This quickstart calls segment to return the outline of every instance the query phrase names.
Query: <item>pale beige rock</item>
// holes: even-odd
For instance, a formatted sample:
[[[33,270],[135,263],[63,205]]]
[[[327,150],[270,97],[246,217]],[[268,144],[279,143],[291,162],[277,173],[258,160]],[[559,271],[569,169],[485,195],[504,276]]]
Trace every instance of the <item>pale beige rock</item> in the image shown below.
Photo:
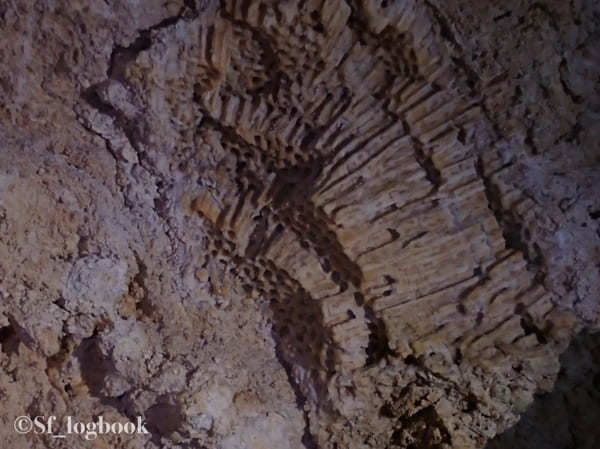
[[[581,9],[551,0],[548,6],[515,0],[485,9],[472,0],[442,2],[349,0],[82,2],[17,0],[0,6],[0,346],[0,388],[3,399],[0,434],[7,447],[57,448],[77,446],[78,440],[16,434],[11,423],[18,415],[74,416],[82,422],[100,415],[117,421],[143,416],[152,434],[124,440],[106,435],[89,443],[90,447],[157,448],[479,448],[517,422],[539,391],[550,391],[561,368],[559,357],[578,330],[600,326],[599,182],[597,137],[598,73],[593,1],[581,1]]]

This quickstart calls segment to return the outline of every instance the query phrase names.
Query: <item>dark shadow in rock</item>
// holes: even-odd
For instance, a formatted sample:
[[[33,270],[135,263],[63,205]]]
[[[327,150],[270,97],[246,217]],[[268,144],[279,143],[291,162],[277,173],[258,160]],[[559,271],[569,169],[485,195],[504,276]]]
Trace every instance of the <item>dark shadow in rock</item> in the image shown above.
[[[80,361],[82,377],[88,388],[91,395],[99,399],[102,404],[112,407],[120,413],[134,421],[136,418],[135,408],[131,397],[131,391],[127,392],[115,397],[107,396],[104,390],[106,383],[107,376],[118,372],[112,360],[101,352],[99,338],[95,335],[83,340],[73,353],[73,356]]]
[[[80,362],[83,380],[84,380],[89,390],[91,395],[98,398],[104,402],[109,398],[103,393],[106,377],[111,373],[117,372],[112,360],[103,354],[100,348],[98,336],[94,336],[84,339],[81,343],[75,350],[73,354]]]
[[[145,418],[148,425],[148,429],[152,434],[152,441],[159,446],[161,436],[168,436],[182,427],[184,417],[180,405],[169,400],[166,396],[165,398],[159,398],[159,401],[145,411]]]
[[[8,317],[9,321],[9,325],[0,328],[0,342],[2,350],[5,354],[9,355],[18,353],[20,343],[25,344],[29,349],[34,350],[35,346],[35,342],[27,332],[17,322],[10,314]]]
[[[17,335],[13,326],[9,324],[9,325],[0,328],[0,342],[2,350],[5,354],[9,355],[13,354],[17,352],[20,341]]]
[[[600,445],[600,333],[590,334],[584,332],[577,336],[566,351],[561,356],[561,368],[553,391],[537,395],[533,403],[522,416],[517,424],[488,442],[486,449],[598,449]]]

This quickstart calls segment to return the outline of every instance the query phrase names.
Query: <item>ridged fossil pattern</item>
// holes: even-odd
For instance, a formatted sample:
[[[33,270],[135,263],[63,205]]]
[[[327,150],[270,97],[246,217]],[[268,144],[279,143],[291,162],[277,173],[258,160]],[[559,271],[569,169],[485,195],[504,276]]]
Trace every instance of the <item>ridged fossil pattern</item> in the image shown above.
[[[209,23],[200,24],[182,79],[171,81],[173,91],[193,84],[192,107],[184,108],[173,102],[175,122],[198,124],[191,129],[183,127],[180,147],[195,146],[195,157],[182,153],[182,171],[211,167],[210,179],[195,192],[189,205],[209,233],[211,257],[224,261],[247,294],[269,300],[278,349],[304,396],[327,409],[328,381],[336,374],[352,375],[390,356],[410,361],[425,357],[487,368],[504,364],[528,373],[531,386],[552,378],[557,369],[552,345],[564,346],[572,317],[557,309],[553,298],[530,267],[527,245],[513,245],[500,216],[510,210],[527,224],[532,205],[502,177],[506,162],[493,148],[482,151],[477,142],[478,130],[487,119],[476,94],[472,92],[454,61],[440,47],[425,6],[417,2],[325,1],[258,1],[226,0]],[[127,70],[130,82],[150,82],[139,60]]]

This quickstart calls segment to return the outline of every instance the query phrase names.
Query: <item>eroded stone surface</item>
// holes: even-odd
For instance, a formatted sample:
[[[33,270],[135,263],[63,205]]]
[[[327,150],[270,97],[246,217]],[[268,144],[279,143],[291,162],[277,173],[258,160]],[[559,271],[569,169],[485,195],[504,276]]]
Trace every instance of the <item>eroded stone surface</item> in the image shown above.
[[[597,118],[598,94],[593,2],[568,7],[515,1],[483,11],[472,1],[198,1],[160,2],[13,2],[0,8],[3,67],[0,71],[0,268],[3,419],[2,436],[11,447],[70,447],[71,442],[13,432],[12,420],[21,414],[117,418],[145,417],[152,435],[127,439],[101,437],[95,447],[344,448],[475,448],[516,423],[538,392],[551,390],[560,367],[559,355],[582,327],[598,328],[599,255]],[[518,30],[503,40],[509,26]]]
[[[576,337],[568,348],[561,356],[561,368],[552,392],[543,392],[521,417],[517,425],[490,441],[485,448],[496,449],[509,447],[520,448],[540,447],[538,448],[568,447],[595,448],[600,442],[600,432],[597,426],[597,422],[600,387],[600,349],[599,334],[590,335],[584,332]]]

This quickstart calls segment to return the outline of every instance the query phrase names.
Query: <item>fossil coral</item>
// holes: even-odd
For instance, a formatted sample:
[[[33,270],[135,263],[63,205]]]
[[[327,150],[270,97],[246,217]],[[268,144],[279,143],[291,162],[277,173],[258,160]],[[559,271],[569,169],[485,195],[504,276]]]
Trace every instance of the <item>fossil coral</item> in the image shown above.
[[[12,415],[145,417],[151,434],[125,440],[103,435],[111,447],[330,448],[478,448],[517,422],[539,390],[550,391],[560,367],[559,356],[582,327],[598,328],[598,209],[597,130],[587,126],[598,103],[597,86],[587,81],[599,74],[588,8],[573,26],[566,12],[561,23],[546,6],[512,2],[515,10],[480,12],[475,2],[336,0],[153,1],[143,2],[10,1],[0,9],[4,67],[1,71],[0,236],[2,310],[0,383],[6,401],[4,438],[14,447],[64,447],[45,434],[28,440],[12,431]],[[489,34],[523,10],[523,28],[551,23],[541,48],[550,55],[538,69],[531,68],[535,47],[503,69],[489,39],[468,39],[478,21],[460,13],[464,7],[490,21]],[[544,101],[523,90],[514,67],[546,78],[538,86]],[[548,142],[550,122],[568,130]],[[584,149],[576,158],[559,154],[567,146]],[[559,60],[552,47],[559,44],[572,51]],[[514,53],[508,38],[496,52]],[[580,38],[565,37],[575,26]]]

